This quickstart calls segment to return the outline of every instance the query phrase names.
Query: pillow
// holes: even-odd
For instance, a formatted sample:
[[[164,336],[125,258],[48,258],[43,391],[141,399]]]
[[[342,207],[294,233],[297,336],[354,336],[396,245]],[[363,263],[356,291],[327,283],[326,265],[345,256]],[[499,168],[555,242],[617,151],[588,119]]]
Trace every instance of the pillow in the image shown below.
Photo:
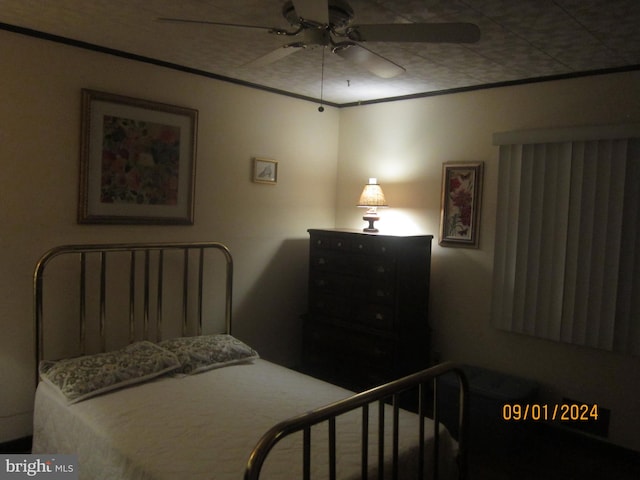
[[[129,385],[143,382],[179,368],[180,363],[176,355],[148,341],[140,341],[129,345],[121,350],[54,361],[42,361],[39,367],[40,376],[46,382],[54,386],[67,400],[70,404],[75,403],[106,392]]]
[[[227,334],[208,335],[175,338],[159,342],[160,346],[176,354],[182,366],[180,372],[186,374],[193,374],[229,365],[250,361],[259,357],[258,353],[250,347],[232,336]]]

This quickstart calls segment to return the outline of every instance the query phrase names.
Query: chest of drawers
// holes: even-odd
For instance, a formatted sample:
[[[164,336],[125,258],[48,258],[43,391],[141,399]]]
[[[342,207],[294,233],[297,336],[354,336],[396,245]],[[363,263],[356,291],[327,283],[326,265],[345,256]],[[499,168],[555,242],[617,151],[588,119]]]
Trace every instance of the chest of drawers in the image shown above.
[[[430,263],[432,235],[396,236],[363,233],[359,231],[310,229],[308,310],[304,320],[303,367],[306,372],[354,390],[361,390],[428,367],[430,358],[428,316]]]

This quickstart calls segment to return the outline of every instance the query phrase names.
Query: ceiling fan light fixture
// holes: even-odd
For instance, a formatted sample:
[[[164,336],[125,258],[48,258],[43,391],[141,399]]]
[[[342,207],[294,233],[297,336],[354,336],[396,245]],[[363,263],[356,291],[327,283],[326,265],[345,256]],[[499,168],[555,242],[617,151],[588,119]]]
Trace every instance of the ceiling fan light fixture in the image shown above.
[[[388,59],[358,44],[351,42],[341,42],[333,45],[332,52],[349,61],[362,66],[372,73],[381,78],[392,78],[407,71],[403,67]]]

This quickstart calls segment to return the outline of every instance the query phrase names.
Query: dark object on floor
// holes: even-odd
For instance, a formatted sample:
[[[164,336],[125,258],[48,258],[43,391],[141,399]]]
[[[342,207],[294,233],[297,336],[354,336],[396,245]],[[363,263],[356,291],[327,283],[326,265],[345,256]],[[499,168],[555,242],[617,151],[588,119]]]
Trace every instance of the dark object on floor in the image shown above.
[[[514,417],[512,409],[524,409],[526,404],[531,404],[537,396],[538,386],[536,382],[473,366],[463,366],[469,383],[469,432],[471,445],[502,451],[510,451],[521,448],[525,441],[531,425],[527,422],[505,417],[505,404],[508,409],[508,417]],[[438,385],[438,397],[442,406],[440,417],[455,438],[457,438],[457,423],[459,390],[457,380],[452,376],[443,376]]]
[[[32,445],[32,436],[22,438],[3,443],[0,443],[0,453],[15,454],[26,453],[30,453]]]
[[[517,451],[509,453],[496,449],[484,449],[480,451],[470,447],[469,456],[469,480],[636,480],[640,478],[640,452],[635,452],[571,430],[541,423],[533,426],[524,446]]]

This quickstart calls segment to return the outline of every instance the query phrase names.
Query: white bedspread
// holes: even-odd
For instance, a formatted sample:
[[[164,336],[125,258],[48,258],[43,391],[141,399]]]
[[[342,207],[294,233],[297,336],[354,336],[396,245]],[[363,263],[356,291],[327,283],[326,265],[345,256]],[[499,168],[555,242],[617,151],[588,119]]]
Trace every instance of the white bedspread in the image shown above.
[[[263,433],[279,421],[348,396],[351,392],[262,360],[253,363],[231,366],[184,378],[165,378],[110,393],[68,406],[54,390],[43,382],[39,385],[36,396],[34,420],[34,453],[78,453],[80,479],[174,480],[181,479],[242,480],[249,454]],[[338,479],[360,478],[360,412],[338,421]],[[270,454],[261,477],[267,480],[301,479],[299,444],[299,438],[285,440]],[[401,411],[402,478],[413,480],[416,449],[417,429],[415,415]],[[455,468],[453,459],[454,443],[445,430],[441,436],[441,479],[454,478]],[[327,478],[326,440],[321,447],[325,453],[312,459],[312,479]],[[371,427],[370,464],[376,466],[376,423],[375,418]],[[326,438],[326,427],[311,435],[315,441]],[[373,408],[371,417],[377,417],[377,408]]]

